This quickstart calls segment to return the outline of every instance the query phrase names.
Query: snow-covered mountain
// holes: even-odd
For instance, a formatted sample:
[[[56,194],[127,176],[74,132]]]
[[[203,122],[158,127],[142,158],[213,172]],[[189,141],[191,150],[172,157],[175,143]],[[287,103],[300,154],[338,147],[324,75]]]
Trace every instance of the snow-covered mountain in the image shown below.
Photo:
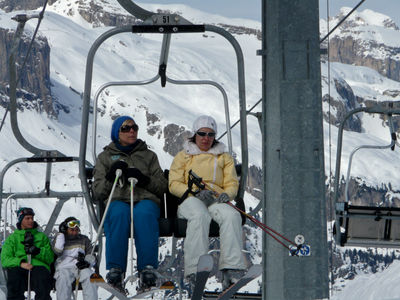
[[[57,109],[55,118],[36,108],[39,103],[33,102],[18,113],[18,117],[21,131],[25,138],[35,146],[46,149],[56,149],[67,155],[78,156],[81,118],[81,93],[83,92],[86,56],[93,41],[102,33],[110,29],[109,25],[114,16],[118,24],[128,20],[128,16],[115,0],[69,2],[58,0],[49,5],[38,34],[50,47],[50,67],[51,97],[62,109]],[[382,71],[391,69],[387,62],[399,60],[396,55],[392,55],[399,47],[396,37],[399,33],[397,26],[387,16],[367,10],[356,14],[332,38],[332,44],[336,38],[338,45],[349,38],[363,50],[355,55],[360,61],[366,57],[372,61],[380,61],[380,67],[345,60],[355,56],[342,54],[340,47],[330,53],[330,63],[324,57],[321,65],[323,97],[326,169],[327,176],[334,171],[335,164],[337,125],[347,111],[358,106],[366,105],[366,101],[400,101],[400,83],[397,78]],[[163,89],[158,82],[147,86],[123,88],[107,88],[99,98],[96,154],[110,141],[109,132],[113,118],[118,115],[131,114],[140,126],[139,137],[145,140],[157,153],[163,168],[169,168],[173,156],[165,150],[165,128],[171,124],[176,124],[184,130],[190,130],[193,118],[201,114],[210,114],[216,117],[221,133],[225,127],[222,97],[214,88],[203,86],[175,86],[168,83]],[[167,73],[172,79],[187,80],[209,79],[218,82],[227,90],[232,123],[239,118],[236,63],[233,50],[224,39],[212,33],[172,36]],[[110,81],[141,80],[154,77],[158,72],[161,38],[154,35],[134,35],[126,33],[109,39],[96,54],[92,90],[93,94],[103,84]],[[187,19],[196,23],[211,23],[223,26],[232,32],[242,48],[245,60],[247,108],[252,107],[261,97],[261,59],[255,52],[262,46],[259,39],[260,23],[241,19],[231,19],[205,13],[183,5],[165,5],[151,4],[142,7],[154,11],[161,9],[182,14]],[[387,191],[381,198],[395,204],[400,198],[395,194],[400,191],[398,149],[394,152],[387,150],[370,150],[356,156],[352,169],[352,177],[371,188],[386,187]],[[391,138],[386,122],[378,116],[361,115],[353,118],[345,134],[341,175],[346,173],[350,152],[360,144],[389,144]],[[5,177],[4,190],[8,192],[23,191],[39,191],[43,189],[45,175],[44,166],[22,164],[10,169]],[[399,264],[393,263],[374,275],[366,268],[360,267],[357,272],[367,272],[363,275],[336,281],[333,299],[384,299],[380,298],[351,298],[347,287],[361,285],[366,281],[392,273]],[[58,191],[80,190],[77,163],[54,165],[51,188]],[[13,159],[31,156],[13,138],[8,117],[0,135],[0,170]],[[249,157],[250,165],[261,167],[261,135],[257,120],[249,115],[248,121]],[[246,225],[247,240],[246,246],[250,252],[249,257],[255,264],[261,259],[261,234],[259,230]],[[44,225],[54,204],[53,200],[37,201],[19,199],[17,205],[29,205],[36,208],[38,221]],[[66,202],[58,222],[71,215],[75,215],[83,220],[87,219],[84,202],[81,198]],[[6,12],[0,9],[0,27],[13,30],[17,27],[10,18],[21,11]],[[240,133],[236,127],[233,131],[233,149],[240,159]],[[247,192],[245,200],[248,207],[255,207],[259,201]],[[30,37],[37,22],[31,19],[26,26],[26,34]],[[321,37],[326,31],[326,21],[321,20]],[[168,254],[168,240],[161,251],[163,257]],[[259,283],[255,282],[246,290],[257,291]],[[91,143],[86,158],[93,163]],[[216,289],[218,285],[214,279],[208,289]],[[84,223],[84,233],[89,233],[89,223]],[[0,117],[5,113],[4,107],[0,107]],[[344,261],[344,265],[351,265],[351,261]],[[335,59],[334,53],[341,53]],[[329,23],[339,20],[339,16]],[[391,298],[395,294],[385,294]]]

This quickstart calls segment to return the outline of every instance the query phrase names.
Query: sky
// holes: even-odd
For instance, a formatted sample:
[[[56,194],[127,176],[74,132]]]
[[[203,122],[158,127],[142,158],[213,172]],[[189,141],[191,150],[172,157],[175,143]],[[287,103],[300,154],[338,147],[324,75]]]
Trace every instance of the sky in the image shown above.
[[[159,3],[161,4],[176,3],[186,4],[194,8],[200,9],[204,11],[222,15],[227,17],[244,18],[261,21],[261,0],[180,0],[141,0],[137,3]],[[381,1],[377,0],[366,0],[359,8],[359,10],[370,9],[380,12],[389,16],[400,26],[400,12],[399,8],[400,4],[400,0],[385,0]],[[350,7],[355,7],[361,0],[319,0],[320,12],[320,18],[326,18],[327,14],[327,1],[328,1],[329,7],[330,15],[335,15],[339,12],[340,8],[345,6]]]

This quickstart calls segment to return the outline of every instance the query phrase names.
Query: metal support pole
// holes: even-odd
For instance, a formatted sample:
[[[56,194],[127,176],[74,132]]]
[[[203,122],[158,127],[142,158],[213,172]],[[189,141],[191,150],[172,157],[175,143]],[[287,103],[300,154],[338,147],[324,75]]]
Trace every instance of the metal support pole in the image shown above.
[[[263,234],[263,299],[277,300],[284,299],[320,299],[327,298],[329,294],[328,283],[328,252],[326,230],[327,224],[326,215],[322,113],[319,31],[319,13],[317,0],[294,1],[290,0],[262,0],[263,31],[262,50],[258,53],[262,55],[263,95],[262,139],[263,159],[263,221],[292,240],[299,234],[305,236],[305,243],[311,247],[311,255],[302,257],[290,256],[288,250]]]

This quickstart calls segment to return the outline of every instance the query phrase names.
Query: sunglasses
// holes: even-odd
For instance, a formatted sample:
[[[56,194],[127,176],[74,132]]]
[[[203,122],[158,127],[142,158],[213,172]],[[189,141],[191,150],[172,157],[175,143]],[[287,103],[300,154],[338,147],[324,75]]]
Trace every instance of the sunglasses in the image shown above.
[[[71,220],[73,221],[69,221],[67,224],[67,227],[72,229],[73,228],[78,227],[79,229],[80,225],[80,221],[78,220]]]
[[[195,133],[201,137],[205,137],[206,136],[211,137],[215,137],[216,133],[215,135],[215,132],[206,132],[198,131]]]
[[[134,125],[125,125],[120,127],[120,132],[124,132],[125,133],[130,132],[131,129],[135,130],[133,131],[138,131],[138,125],[136,124],[132,124]]]

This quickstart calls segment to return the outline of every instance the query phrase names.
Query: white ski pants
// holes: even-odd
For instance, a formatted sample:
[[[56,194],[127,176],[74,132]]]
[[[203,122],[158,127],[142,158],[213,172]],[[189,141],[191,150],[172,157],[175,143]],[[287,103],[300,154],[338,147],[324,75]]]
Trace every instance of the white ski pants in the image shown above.
[[[63,268],[56,271],[54,277],[56,280],[56,292],[57,300],[71,300],[72,294],[75,290],[72,290],[72,284],[75,280],[78,275],[78,268]],[[91,269],[87,268],[80,271],[79,278],[82,286],[83,300],[98,300],[97,286],[90,282],[90,277],[93,272]],[[73,288],[75,289],[75,283]]]
[[[201,255],[208,253],[209,247],[209,227],[212,219],[218,223],[220,228],[220,248],[219,270],[227,268],[232,269],[244,269],[246,268],[242,250],[242,236],[241,217],[239,212],[225,203],[214,203],[208,207],[200,200],[195,197],[188,197],[178,208],[178,217],[187,219],[187,224],[186,237],[184,243],[184,254],[185,276],[196,273],[198,260]]]

